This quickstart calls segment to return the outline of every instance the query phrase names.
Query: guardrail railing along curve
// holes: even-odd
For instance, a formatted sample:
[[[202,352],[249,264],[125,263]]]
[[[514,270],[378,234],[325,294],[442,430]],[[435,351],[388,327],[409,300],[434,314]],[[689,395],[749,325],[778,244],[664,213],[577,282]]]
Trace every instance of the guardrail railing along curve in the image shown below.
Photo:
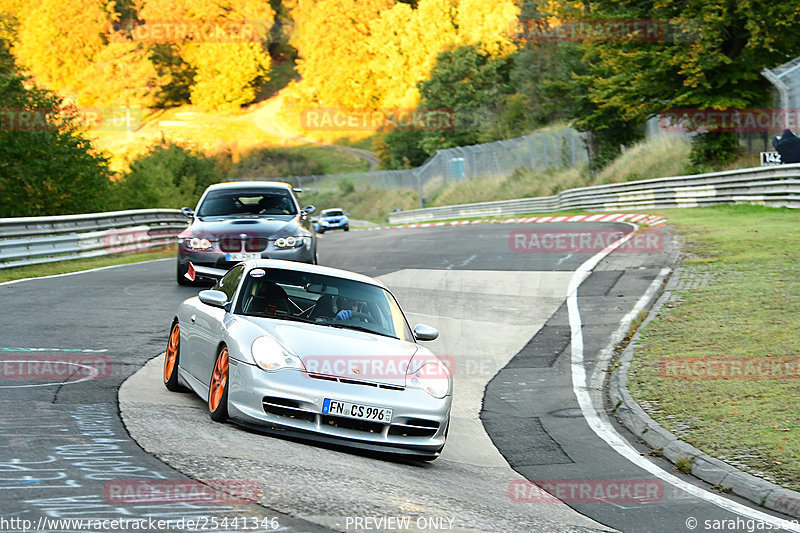
[[[143,209],[124,211],[43,217],[0,218],[0,269],[46,263],[72,259],[131,252],[166,245],[175,241],[178,234],[187,227],[188,221],[179,210],[167,209]]]
[[[659,178],[570,189],[553,196],[517,199],[425,208],[391,213],[388,221],[393,224],[413,223],[444,219],[515,215],[529,213],[558,211],[572,209],[596,211],[690,207],[745,203],[796,208],[800,207],[800,163],[770,167],[761,167],[695,175]]]
[[[442,219],[501,216],[575,209],[594,211],[688,207],[746,203],[800,208],[800,164],[772,166],[695,175],[660,178],[571,189],[552,196],[426,208],[396,212],[389,215],[389,223],[411,223]],[[189,221],[179,211],[171,209],[145,209],[137,210],[62,216],[9,218],[0,219],[0,269],[79,258],[121,253],[161,246],[173,242]]]

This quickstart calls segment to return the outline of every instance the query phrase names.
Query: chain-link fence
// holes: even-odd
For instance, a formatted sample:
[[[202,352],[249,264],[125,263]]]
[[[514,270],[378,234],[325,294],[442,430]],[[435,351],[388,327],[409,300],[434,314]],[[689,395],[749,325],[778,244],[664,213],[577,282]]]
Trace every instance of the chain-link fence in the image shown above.
[[[308,190],[317,191],[335,190],[343,182],[349,181],[358,189],[370,188],[377,189],[414,189],[420,192],[420,198],[427,192],[454,182],[482,178],[503,178],[522,168],[541,170],[573,166],[588,162],[588,157],[583,134],[570,128],[560,130],[536,134],[518,138],[477,145],[440,150],[423,165],[412,169],[340,174],[284,177],[279,179]]]
[[[788,113],[791,110],[796,110],[800,108],[800,56],[789,62],[772,69],[764,69],[761,74],[768,79],[777,89],[779,96],[779,107]]]

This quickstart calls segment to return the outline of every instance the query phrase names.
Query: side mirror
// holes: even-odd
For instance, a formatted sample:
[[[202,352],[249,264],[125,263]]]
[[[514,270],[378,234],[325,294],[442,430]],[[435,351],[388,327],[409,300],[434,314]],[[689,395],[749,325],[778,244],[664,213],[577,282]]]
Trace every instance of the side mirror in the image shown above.
[[[301,210],[307,215],[312,213],[315,212],[315,207],[312,205],[307,205]]]
[[[437,329],[433,327],[423,324],[418,324],[414,326],[413,331],[416,340],[423,341],[430,341],[434,340],[438,337],[439,333]]]
[[[205,304],[211,306],[225,309],[228,302],[228,297],[224,292],[216,290],[203,290],[198,295],[200,301]]]
[[[349,217],[351,215],[349,213],[345,213],[345,216]]]
[[[181,212],[185,217],[189,218],[193,218],[194,214],[193,210],[188,207],[182,207]]]

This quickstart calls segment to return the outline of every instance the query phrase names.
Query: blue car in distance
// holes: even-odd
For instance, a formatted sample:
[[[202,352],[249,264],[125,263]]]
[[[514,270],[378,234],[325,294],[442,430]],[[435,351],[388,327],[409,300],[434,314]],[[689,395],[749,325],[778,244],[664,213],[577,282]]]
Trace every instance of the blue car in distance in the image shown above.
[[[323,233],[328,230],[334,230],[341,229],[345,231],[349,231],[349,214],[338,208],[330,208],[322,211],[314,223],[318,233]]]

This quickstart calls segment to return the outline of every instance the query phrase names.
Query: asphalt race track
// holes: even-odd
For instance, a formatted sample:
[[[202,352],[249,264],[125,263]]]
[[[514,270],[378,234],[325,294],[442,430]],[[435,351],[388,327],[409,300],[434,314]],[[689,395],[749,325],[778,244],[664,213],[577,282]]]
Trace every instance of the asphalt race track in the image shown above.
[[[263,435],[208,419],[203,401],[193,395],[169,393],[161,384],[160,363],[170,322],[178,303],[199,290],[175,285],[173,261],[158,261],[78,274],[0,285],[4,327],[0,333],[0,409],[0,531],[73,531],[73,525],[44,523],[45,519],[137,519],[170,521],[166,530],[226,531],[237,517],[242,530],[327,531],[608,531],[657,532],[706,531],[704,520],[740,520],[741,527],[724,527],[725,531],[748,530],[746,519],[703,497],[695,496],[623,457],[592,429],[576,396],[573,331],[567,297],[574,272],[596,252],[515,253],[508,234],[530,225],[480,224],[473,225],[326,234],[320,242],[320,263],[379,277],[393,290],[412,323],[426,322],[442,332],[430,348],[456,361],[453,421],[447,446],[438,461],[421,464]],[[576,292],[582,323],[583,366],[593,396],[600,397],[596,380],[612,333],[673,260],[670,238],[656,250],[615,252],[601,261]],[[121,502],[112,492],[126,483],[147,480],[177,483],[190,480],[235,481],[259,487],[258,504],[229,500],[209,503]],[[559,492],[564,503],[531,490],[525,479],[544,481],[559,490],[576,484],[604,491],[578,497]],[[627,224],[537,224],[553,231],[631,230]],[[713,489],[673,471],[672,466],[640,448],[641,460],[656,464],[698,488]],[[620,487],[643,488],[646,497],[614,493]]]

